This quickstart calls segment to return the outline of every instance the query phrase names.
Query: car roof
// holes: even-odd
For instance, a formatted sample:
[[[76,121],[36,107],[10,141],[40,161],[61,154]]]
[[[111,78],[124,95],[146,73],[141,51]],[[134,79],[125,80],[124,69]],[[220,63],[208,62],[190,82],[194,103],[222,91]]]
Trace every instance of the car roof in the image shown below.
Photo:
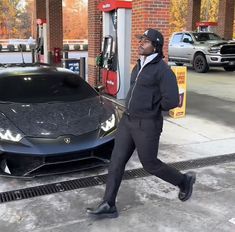
[[[25,67],[7,67],[0,69],[0,78],[3,77],[19,76],[26,75],[36,76],[41,75],[69,75],[78,75],[73,72],[67,69],[58,67],[46,66],[41,66],[31,67],[27,66]]]
[[[175,32],[172,34],[183,33],[207,33],[208,35],[208,33],[212,34],[216,34],[213,32],[199,31],[200,32],[194,31],[177,31],[179,32]]]
[[[197,34],[214,34],[218,36],[220,36],[216,33],[211,31],[183,31],[179,32],[175,32],[174,34],[180,33],[184,34],[182,33],[186,34],[184,33]]]

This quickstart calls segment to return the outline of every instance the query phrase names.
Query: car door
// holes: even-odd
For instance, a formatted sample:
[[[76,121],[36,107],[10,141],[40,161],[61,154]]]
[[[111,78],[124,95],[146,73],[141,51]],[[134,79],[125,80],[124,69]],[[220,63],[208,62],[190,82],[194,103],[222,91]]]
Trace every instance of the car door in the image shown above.
[[[169,47],[168,53],[169,57],[173,62],[176,58],[176,60],[181,59],[181,49],[180,45],[183,34],[184,33],[174,33],[170,41],[169,45],[168,49]]]
[[[194,44],[193,44],[194,42],[192,36],[188,33],[184,33],[182,39],[180,43],[181,56],[185,62],[185,63],[189,63],[192,58],[192,57],[194,50]]]

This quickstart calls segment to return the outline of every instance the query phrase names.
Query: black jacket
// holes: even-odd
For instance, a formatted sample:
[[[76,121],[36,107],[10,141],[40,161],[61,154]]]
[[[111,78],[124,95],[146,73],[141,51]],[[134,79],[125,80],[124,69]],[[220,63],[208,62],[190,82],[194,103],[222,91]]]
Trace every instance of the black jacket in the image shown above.
[[[150,62],[144,66],[139,75],[138,74],[140,67],[140,59],[137,63],[133,69],[131,74],[130,87],[129,91],[126,98],[126,112],[131,115],[142,118],[162,118],[161,111],[167,111],[178,106],[179,102],[179,98],[178,87],[175,75],[168,65],[163,61],[161,56],[158,55]]]

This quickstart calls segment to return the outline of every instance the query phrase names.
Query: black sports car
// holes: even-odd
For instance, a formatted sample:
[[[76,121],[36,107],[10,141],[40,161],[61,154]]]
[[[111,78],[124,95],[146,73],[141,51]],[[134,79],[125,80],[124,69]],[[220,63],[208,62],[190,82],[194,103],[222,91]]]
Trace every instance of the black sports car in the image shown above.
[[[114,103],[105,98],[100,96],[98,92],[76,74],[66,69],[60,68],[42,66],[38,67],[16,67],[4,68],[0,70],[0,175],[19,177],[33,177],[35,176],[69,172],[99,166],[108,163],[113,146],[115,132],[118,121],[118,113]]]

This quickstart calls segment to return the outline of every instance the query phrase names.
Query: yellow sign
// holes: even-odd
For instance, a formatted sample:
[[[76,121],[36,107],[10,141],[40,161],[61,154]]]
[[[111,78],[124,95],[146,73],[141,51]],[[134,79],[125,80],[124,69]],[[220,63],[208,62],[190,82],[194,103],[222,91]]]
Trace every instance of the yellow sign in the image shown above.
[[[176,76],[179,90],[179,106],[169,111],[169,115],[174,118],[184,117],[186,112],[186,93],[187,75],[187,67],[183,67],[173,66],[171,67]]]

